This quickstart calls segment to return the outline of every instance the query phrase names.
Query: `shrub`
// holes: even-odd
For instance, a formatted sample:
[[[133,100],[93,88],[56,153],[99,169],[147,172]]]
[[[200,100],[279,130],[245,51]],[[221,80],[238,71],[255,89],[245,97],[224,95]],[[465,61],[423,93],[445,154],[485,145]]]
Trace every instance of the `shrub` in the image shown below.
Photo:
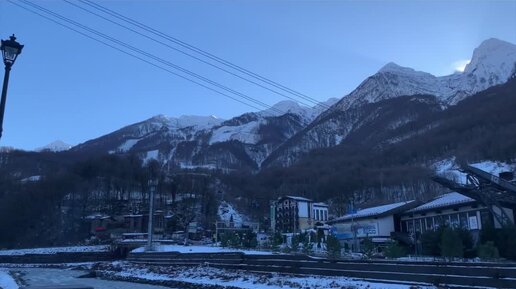
[[[375,250],[375,246],[371,238],[369,237],[363,239],[363,249],[364,257],[368,259],[372,258],[373,255]]]
[[[498,249],[492,241],[489,241],[484,244],[478,246],[477,251],[478,256],[482,259],[496,259],[500,257]]]
[[[397,242],[396,241],[392,241],[388,243],[386,248],[385,249],[385,256],[389,258],[397,258],[401,257],[406,256],[406,248],[402,246]]]
[[[441,238],[441,233],[442,231],[443,230],[439,229],[435,231],[428,231],[424,233],[421,235],[421,239],[423,254],[426,255],[435,256],[439,256],[441,252],[439,244],[440,244]]]
[[[273,251],[277,251],[279,250],[279,246],[283,243],[283,237],[280,232],[276,232],[272,237],[271,235],[271,246]]]
[[[460,235],[457,231],[450,228],[445,228],[441,235],[440,248],[441,252],[441,256],[446,257],[464,257],[464,246]]]
[[[330,234],[327,238],[327,253],[330,258],[339,258],[341,253],[341,245],[338,239],[334,236]]]

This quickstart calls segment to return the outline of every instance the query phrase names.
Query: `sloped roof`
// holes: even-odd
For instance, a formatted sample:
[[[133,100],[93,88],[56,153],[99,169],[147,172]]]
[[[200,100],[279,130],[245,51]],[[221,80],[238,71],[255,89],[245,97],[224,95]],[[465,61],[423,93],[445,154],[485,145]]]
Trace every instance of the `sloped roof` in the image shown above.
[[[422,211],[439,208],[445,207],[458,204],[468,203],[475,202],[476,200],[456,192],[452,192],[436,197],[431,201],[421,205],[417,207],[407,211],[408,212],[415,212]]]
[[[372,207],[360,210],[356,213],[352,214],[348,214],[332,220],[332,222],[342,221],[349,220],[353,218],[361,218],[377,216],[395,211],[400,208],[407,205],[411,204],[415,204],[415,200],[410,200],[412,201],[401,202],[383,205],[381,206]]]
[[[314,206],[328,207],[328,205],[327,204],[322,202],[317,202],[319,203],[313,203]]]
[[[299,201],[304,201],[311,202],[312,200],[307,198],[296,196],[283,196],[285,197],[281,197],[278,199],[286,198],[293,199]]]

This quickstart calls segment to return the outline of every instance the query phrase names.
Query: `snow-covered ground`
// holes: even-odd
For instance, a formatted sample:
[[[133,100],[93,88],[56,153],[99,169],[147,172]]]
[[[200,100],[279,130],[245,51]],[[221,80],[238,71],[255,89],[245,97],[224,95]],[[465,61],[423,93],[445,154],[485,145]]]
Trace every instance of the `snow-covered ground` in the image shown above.
[[[241,252],[247,254],[256,254],[263,255],[272,254],[272,252],[268,251],[247,250],[239,249],[226,248],[215,246],[193,246],[171,245],[160,245],[156,247],[156,251],[161,252],[168,252],[191,253],[224,253]],[[140,247],[133,250],[132,252],[144,252],[145,247]]]
[[[109,246],[103,245],[96,246],[82,246],[60,247],[36,248],[23,249],[7,250],[0,250],[0,255],[14,255],[37,254],[55,254],[61,252],[104,252],[109,251]]]
[[[17,289],[19,288],[7,269],[0,268],[0,288],[5,289]]]
[[[154,285],[134,283],[119,281],[105,280],[98,278],[77,278],[80,276],[88,273],[88,271],[80,270],[61,269],[39,268],[22,268],[14,270],[20,273],[20,277],[27,286],[50,286],[47,288],[53,288],[56,286],[71,286],[78,287],[91,286],[92,288],[113,289],[124,289],[128,288],[135,289],[166,289],[171,287],[166,287]],[[10,287],[3,287],[0,282],[0,288],[9,289],[18,289],[18,285],[14,284]]]
[[[367,288],[370,289],[401,289],[418,288],[424,289],[436,288],[431,286],[422,286],[416,287],[412,285],[392,284],[378,282],[369,282],[350,278],[342,277],[304,276],[286,274],[268,273],[263,274],[246,272],[238,270],[228,270],[220,269],[204,266],[185,268],[177,268],[157,266],[146,266],[130,264],[126,262],[114,262],[102,271],[115,276],[140,278],[150,280],[159,280],[163,281],[170,280],[202,285],[234,286],[238,288],[253,289],[297,289],[301,288],[320,289],[332,288],[351,289]]]
[[[218,216],[220,220],[228,224],[233,216],[233,222],[235,227],[240,227],[247,219],[245,216],[240,213],[229,203],[225,201],[222,201],[218,208]]]

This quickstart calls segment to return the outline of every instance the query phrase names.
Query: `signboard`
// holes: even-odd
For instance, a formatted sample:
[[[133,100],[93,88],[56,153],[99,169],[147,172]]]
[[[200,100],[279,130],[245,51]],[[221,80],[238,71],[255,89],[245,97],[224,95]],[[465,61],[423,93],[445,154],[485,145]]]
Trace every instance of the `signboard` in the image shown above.
[[[478,224],[477,216],[469,216],[469,226],[470,230],[474,230],[479,229]]]
[[[190,224],[189,222],[188,229],[188,233],[195,233],[193,234],[197,233],[197,222],[191,222]]]
[[[352,225],[351,223],[345,224],[335,224],[331,230],[333,234],[339,239],[349,239],[353,238],[355,232],[357,237],[370,237],[379,235],[378,222],[357,222]]]

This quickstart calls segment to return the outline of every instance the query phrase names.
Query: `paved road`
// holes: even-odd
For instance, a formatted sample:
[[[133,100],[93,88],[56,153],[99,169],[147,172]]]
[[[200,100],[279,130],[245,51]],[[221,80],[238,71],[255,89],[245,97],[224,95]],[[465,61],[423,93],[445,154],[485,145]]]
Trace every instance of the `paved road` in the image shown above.
[[[77,278],[78,276],[83,275],[88,272],[75,270],[38,268],[23,268],[19,269],[11,269],[14,271],[19,271],[25,273],[23,278],[29,286],[67,285],[85,285],[90,286],[96,289],[125,289],[129,288],[134,289],[171,289],[168,287],[149,285],[117,281],[110,281],[94,278]]]

